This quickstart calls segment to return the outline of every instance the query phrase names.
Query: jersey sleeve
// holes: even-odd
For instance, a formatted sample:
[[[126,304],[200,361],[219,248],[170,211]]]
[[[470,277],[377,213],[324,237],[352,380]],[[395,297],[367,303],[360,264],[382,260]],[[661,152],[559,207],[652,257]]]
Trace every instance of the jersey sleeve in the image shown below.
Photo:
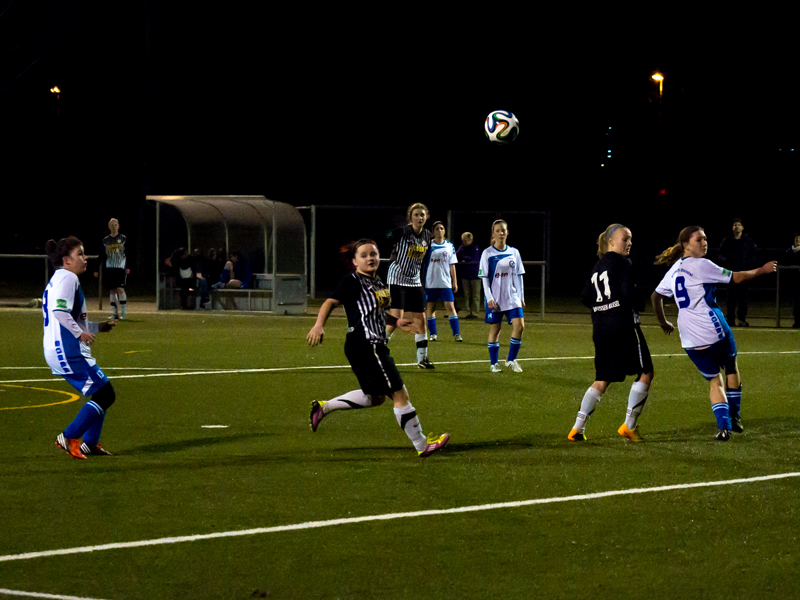
[[[671,286],[671,276],[672,270],[670,269],[657,286],[655,291],[662,296],[669,297],[674,297],[674,293]]]
[[[345,304],[358,296],[358,283],[353,275],[348,275],[341,280],[329,295],[329,297],[343,304]]]
[[[64,312],[71,313],[73,309],[76,296],[76,292],[78,285],[77,276],[68,276],[60,279],[56,285],[48,292],[49,296],[48,300],[52,308],[52,312]]]
[[[479,277],[484,279],[489,276],[488,261],[488,248],[482,252],[480,259],[479,266]]]
[[[700,262],[701,267],[700,269],[701,273],[700,276],[705,283],[728,283],[732,280],[733,272],[720,266],[707,259]]]
[[[517,266],[516,270],[518,275],[520,276],[525,274],[525,268],[518,250],[516,248],[514,251],[516,256]]]

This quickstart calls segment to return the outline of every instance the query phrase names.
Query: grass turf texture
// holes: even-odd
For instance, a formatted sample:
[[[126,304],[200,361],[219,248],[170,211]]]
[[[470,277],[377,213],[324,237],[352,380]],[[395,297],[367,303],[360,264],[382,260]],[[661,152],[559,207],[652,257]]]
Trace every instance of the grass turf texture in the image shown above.
[[[43,367],[39,311],[0,311],[4,337],[0,381],[18,382],[0,387],[0,431],[6,443],[0,469],[0,557],[22,553],[296,524],[315,521],[580,495],[607,491],[735,479],[800,471],[797,330],[736,329],[744,387],[743,415],[746,432],[727,444],[712,440],[717,428],[708,402],[708,386],[681,350],[676,335],[667,339],[656,326],[644,326],[657,373],[640,425],[646,444],[629,444],[615,433],[624,416],[630,382],[612,385],[589,423],[586,444],[566,441],[583,393],[594,378],[589,321],[542,324],[530,318],[521,350],[523,373],[489,373],[484,324],[462,320],[463,345],[445,338],[429,347],[435,371],[400,366],[425,432],[453,434],[450,446],[428,459],[420,459],[395,422],[390,406],[330,414],[313,435],[307,424],[309,402],[354,389],[357,384],[343,357],[344,319],[331,318],[322,347],[309,349],[304,340],[314,318],[196,313],[140,314],[99,336],[93,352],[117,390],[117,402],[108,412],[102,442],[115,456],[74,461],[52,444],[85,400],[21,409],[68,400],[71,388]],[[792,576],[800,564],[796,530],[799,477],[778,480],[334,526],[0,562],[0,588],[105,599],[162,598],[601,598],[640,593],[659,598],[751,598],[794,591]],[[413,336],[398,332],[390,345],[397,364],[414,361]],[[509,328],[503,327],[501,359],[506,355]]]

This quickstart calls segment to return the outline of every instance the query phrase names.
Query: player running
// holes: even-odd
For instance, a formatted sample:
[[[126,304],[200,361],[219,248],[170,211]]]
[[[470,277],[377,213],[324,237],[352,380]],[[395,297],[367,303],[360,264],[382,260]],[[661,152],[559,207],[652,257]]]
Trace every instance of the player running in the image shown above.
[[[655,264],[665,264],[671,267],[658,285],[651,298],[657,319],[663,331],[668,335],[674,331],[674,326],[666,319],[664,311],[664,298],[674,298],[678,307],[678,326],[682,346],[703,377],[710,383],[710,400],[719,430],[715,439],[725,442],[731,438],[731,431],[741,433],[743,429],[740,415],[742,392],[741,380],[737,362],[737,349],[733,334],[716,301],[715,283],[740,283],[777,270],[777,263],[773,260],[754,270],[731,272],[706,259],[708,244],[704,229],[698,226],[689,226],[680,232],[677,242],[657,257]]]
[[[620,224],[615,223],[606,228],[597,241],[599,259],[584,287],[581,298],[584,305],[592,309],[593,339],[595,350],[595,381],[584,394],[576,420],[567,438],[572,441],[583,441],[587,439],[585,432],[586,423],[612,382],[623,382],[627,375],[635,375],[636,379],[630,389],[625,422],[618,428],[618,433],[632,442],[643,442],[637,427],[637,422],[647,399],[654,372],[651,356],[639,323],[639,303],[631,271],[632,264],[629,258],[632,244],[632,231]]]
[[[450,435],[446,433],[439,436],[425,436],[415,409],[409,400],[408,392],[390,354],[387,344],[386,324],[399,327],[405,331],[418,332],[418,324],[408,319],[396,319],[385,312],[391,304],[389,289],[376,274],[380,264],[380,256],[376,242],[364,238],[353,245],[351,256],[354,273],[345,277],[322,305],[315,324],[307,335],[308,344],[313,347],[323,342],[324,326],[333,309],[340,305],[344,305],[348,326],[345,344],[345,354],[361,387],[327,401],[312,401],[309,419],[312,431],[316,431],[324,417],[334,411],[367,408],[382,405],[387,397],[391,398],[397,423],[407,436],[421,457],[425,457],[442,448],[448,443]]]
[[[94,323],[88,321],[86,303],[78,278],[87,269],[87,261],[82,242],[73,236],[58,241],[48,240],[45,249],[56,270],[43,293],[44,334],[43,341],[45,358],[53,373],[61,376],[89,400],[81,409],[75,419],[56,439],[55,444],[77,459],[86,459],[88,455],[111,455],[99,442],[106,412],[115,400],[115,392],[106,375],[100,370],[90,352],[90,346],[95,340],[95,333],[111,331],[116,322]]]

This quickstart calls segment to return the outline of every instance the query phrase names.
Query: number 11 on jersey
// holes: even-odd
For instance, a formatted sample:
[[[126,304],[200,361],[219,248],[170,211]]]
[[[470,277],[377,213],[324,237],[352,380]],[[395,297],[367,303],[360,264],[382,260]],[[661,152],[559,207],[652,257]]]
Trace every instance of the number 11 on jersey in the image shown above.
[[[595,287],[597,293],[596,302],[600,302],[603,300],[599,285],[598,280],[603,283],[604,287],[604,293],[606,298],[610,299],[611,293],[608,276],[608,271],[604,271],[603,273],[598,276],[598,273],[594,273],[591,278],[591,280]]]

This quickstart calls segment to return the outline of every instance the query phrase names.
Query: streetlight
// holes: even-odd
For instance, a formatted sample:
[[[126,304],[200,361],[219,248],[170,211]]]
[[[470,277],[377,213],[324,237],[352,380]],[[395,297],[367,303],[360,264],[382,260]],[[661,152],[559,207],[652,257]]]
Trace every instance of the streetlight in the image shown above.
[[[60,117],[60,95],[61,91],[59,87],[55,86],[49,89],[51,93],[56,95],[57,113],[57,117]]]
[[[658,72],[655,72],[652,76],[651,78],[659,83],[659,96],[663,96],[663,82],[664,78],[662,74]]]

